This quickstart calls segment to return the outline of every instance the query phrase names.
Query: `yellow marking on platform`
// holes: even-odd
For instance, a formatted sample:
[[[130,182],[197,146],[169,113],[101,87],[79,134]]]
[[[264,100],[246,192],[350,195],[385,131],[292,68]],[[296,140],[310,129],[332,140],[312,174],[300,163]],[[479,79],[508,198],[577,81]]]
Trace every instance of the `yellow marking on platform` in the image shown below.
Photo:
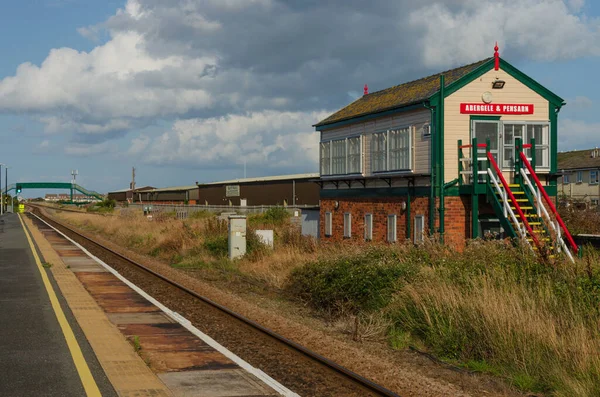
[[[43,267],[34,245],[20,214],[19,218],[32,252],[38,269],[40,273],[51,303],[53,309],[67,343],[69,350],[78,373],[87,396],[101,397],[101,394],[84,357],[79,345],[71,328],[61,307],[55,292]]]

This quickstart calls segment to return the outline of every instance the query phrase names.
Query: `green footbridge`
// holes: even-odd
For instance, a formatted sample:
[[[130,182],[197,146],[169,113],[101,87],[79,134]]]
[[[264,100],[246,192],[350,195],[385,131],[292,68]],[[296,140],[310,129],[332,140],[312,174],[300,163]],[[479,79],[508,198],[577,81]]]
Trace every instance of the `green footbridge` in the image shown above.
[[[7,193],[13,190],[24,189],[64,189],[70,191],[70,201],[73,202],[73,195],[75,191],[76,191],[87,196],[96,198],[100,200],[104,199],[103,195],[97,192],[89,190],[77,184],[66,182],[17,182],[19,183],[8,185]]]

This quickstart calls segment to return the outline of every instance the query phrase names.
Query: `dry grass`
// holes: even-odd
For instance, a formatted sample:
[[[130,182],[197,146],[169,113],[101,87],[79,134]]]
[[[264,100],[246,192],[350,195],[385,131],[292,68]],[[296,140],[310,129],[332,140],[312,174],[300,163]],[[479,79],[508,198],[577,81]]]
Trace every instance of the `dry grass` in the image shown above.
[[[274,249],[263,248],[257,242],[255,236],[249,236],[248,246],[250,254],[233,264],[223,261],[227,246],[226,242],[227,224],[213,216],[198,217],[181,221],[168,215],[156,216],[151,222],[139,212],[127,211],[120,216],[104,217],[93,217],[88,215],[68,212],[60,212],[56,215],[62,220],[81,229],[96,233],[120,245],[142,254],[152,256],[178,267],[187,269],[226,268],[262,282],[272,288],[281,289],[292,270],[300,265],[318,258],[317,245],[315,240],[301,236],[297,230],[286,223],[276,224],[253,219],[251,230],[264,229],[274,229],[276,238]]]
[[[101,235],[116,243],[146,255],[151,255],[178,267],[196,269],[216,269],[254,280],[284,295],[290,284],[299,280],[305,268],[303,304],[313,294],[319,314],[331,322],[332,328],[356,341],[379,341],[386,338],[391,346],[400,349],[414,344],[446,359],[506,378],[520,389],[560,396],[600,396],[600,280],[598,259],[593,253],[575,266],[561,262],[543,264],[521,247],[501,242],[475,242],[459,253],[430,243],[418,248],[410,246],[378,247],[367,250],[362,246],[317,245],[314,241],[302,238],[286,224],[262,224],[254,219],[252,228],[275,228],[275,249],[254,248],[250,254],[233,264],[222,259],[222,238],[227,228],[212,217],[182,221],[164,217],[152,222],[134,212],[126,216],[100,217],[71,213],[60,213],[59,217],[76,226]],[[360,301],[366,293],[375,294],[361,310]],[[401,274],[402,283],[390,283],[390,275]],[[386,292],[393,288],[393,294],[377,295],[377,287]],[[334,294],[336,298],[327,300],[328,294]],[[363,285],[352,280],[369,281]]]

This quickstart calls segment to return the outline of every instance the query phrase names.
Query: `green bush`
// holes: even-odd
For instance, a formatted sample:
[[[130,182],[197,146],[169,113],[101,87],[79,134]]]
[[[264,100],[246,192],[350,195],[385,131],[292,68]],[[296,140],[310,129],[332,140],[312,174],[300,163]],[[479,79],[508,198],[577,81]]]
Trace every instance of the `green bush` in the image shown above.
[[[219,258],[224,257],[228,255],[228,239],[227,235],[216,235],[218,236],[207,237],[203,244],[203,246],[208,252],[214,256]]]
[[[297,269],[292,272],[286,288],[290,295],[310,304],[315,308],[334,311],[342,309],[357,312],[363,310],[375,310],[383,307],[389,303],[393,293],[407,281],[413,278],[417,272],[417,268],[400,260],[396,251],[388,248],[377,247],[368,249],[357,255],[351,255],[317,261]]]
[[[276,225],[281,225],[289,221],[290,215],[285,207],[272,207],[265,212],[261,214],[255,214],[248,217],[248,223],[251,225],[269,224]]]

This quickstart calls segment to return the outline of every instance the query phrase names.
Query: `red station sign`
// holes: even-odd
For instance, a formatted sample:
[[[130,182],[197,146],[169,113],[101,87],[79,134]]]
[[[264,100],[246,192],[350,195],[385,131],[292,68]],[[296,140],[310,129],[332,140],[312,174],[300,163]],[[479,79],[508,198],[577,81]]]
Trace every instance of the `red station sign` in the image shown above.
[[[463,114],[496,115],[498,114],[503,115],[515,115],[534,114],[534,104],[496,104],[474,103],[460,103],[460,113]]]

